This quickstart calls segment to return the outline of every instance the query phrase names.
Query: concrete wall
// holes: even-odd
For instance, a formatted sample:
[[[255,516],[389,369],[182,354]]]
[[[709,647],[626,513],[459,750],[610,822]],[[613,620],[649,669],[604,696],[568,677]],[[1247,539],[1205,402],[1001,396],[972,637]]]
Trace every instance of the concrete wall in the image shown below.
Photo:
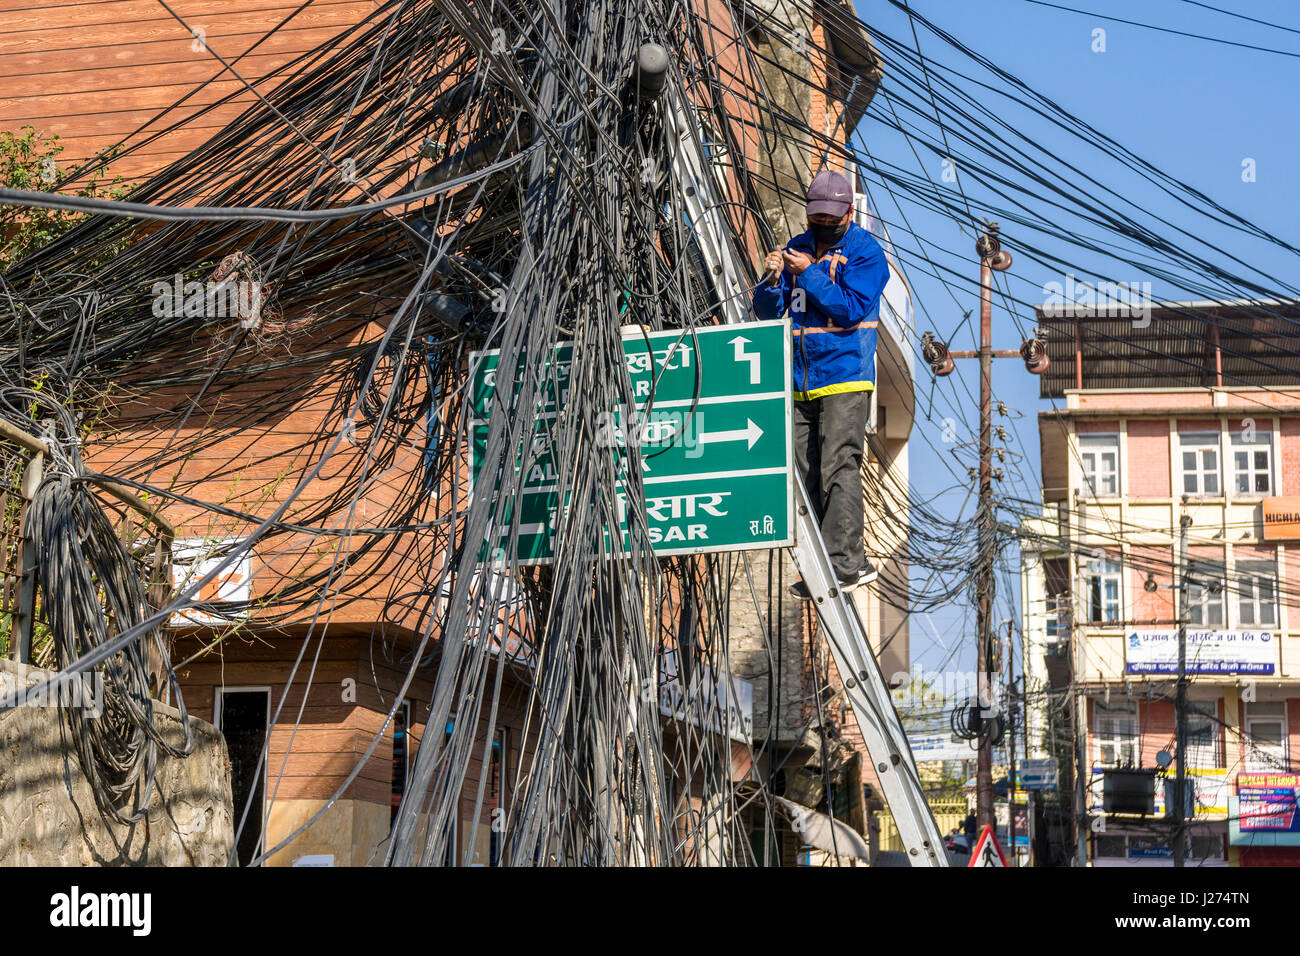
[[[795,76],[810,75],[814,68],[807,52],[799,53],[793,48],[794,37],[802,34],[809,49],[823,43],[820,28],[811,18],[807,6],[785,0],[760,0],[755,6],[772,19],[767,21],[773,30],[757,30],[751,40],[764,64],[761,69],[773,110],[763,121],[773,127],[773,132],[800,142],[807,137],[772,117],[782,115],[807,118],[816,129],[828,111],[825,97],[813,95],[812,85],[788,80],[784,72],[788,70]],[[791,235],[803,232],[806,216],[803,194],[812,177],[813,148],[801,149],[784,139],[775,149],[762,151],[759,156],[758,191],[764,215],[782,245]],[[791,42],[781,43],[772,33],[783,26]]]
[[[102,820],[74,752],[63,747],[58,709],[28,705],[0,714],[0,866],[107,866],[116,865],[225,866],[233,841],[229,764],[224,739],[212,724],[191,717],[196,746],[189,758],[179,759],[160,752],[153,795],[145,818],[131,826]],[[0,659],[0,695],[11,695],[19,686],[31,687],[51,672]],[[155,702],[155,712],[166,740],[183,740],[178,711]]]

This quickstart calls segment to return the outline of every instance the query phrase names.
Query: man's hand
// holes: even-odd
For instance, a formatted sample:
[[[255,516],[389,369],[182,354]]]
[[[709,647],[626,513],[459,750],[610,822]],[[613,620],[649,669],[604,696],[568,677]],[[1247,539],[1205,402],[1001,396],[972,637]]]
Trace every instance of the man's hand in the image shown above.
[[[796,252],[784,251],[782,254],[784,261],[784,267],[789,268],[793,275],[799,275],[812,265],[812,259],[807,254]]]
[[[768,254],[765,260],[765,268],[767,272],[769,286],[770,285],[774,286],[779,285],[784,264],[783,253],[779,250],[774,250]]]

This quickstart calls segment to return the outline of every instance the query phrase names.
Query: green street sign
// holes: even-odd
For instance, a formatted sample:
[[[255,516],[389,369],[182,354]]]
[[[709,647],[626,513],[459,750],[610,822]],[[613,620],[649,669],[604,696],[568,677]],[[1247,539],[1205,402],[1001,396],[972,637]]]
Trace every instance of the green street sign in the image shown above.
[[[635,409],[613,408],[598,412],[597,446],[625,461],[630,440],[639,446],[645,507],[653,550],[658,556],[790,546],[794,539],[791,418],[791,337],[786,320],[684,331],[630,332],[623,336],[623,349],[636,403]],[[544,406],[537,410],[532,440],[517,466],[524,471],[518,538],[511,545],[507,514],[491,556],[499,560],[511,553],[519,563],[542,563],[553,557],[552,540],[563,522],[550,433],[557,415],[563,411],[572,375],[572,344],[559,344],[542,371]],[[500,370],[498,350],[470,354],[470,405],[471,494],[480,476]],[[621,482],[617,490],[623,547],[627,547],[626,503]],[[605,551],[614,550],[607,534]]]

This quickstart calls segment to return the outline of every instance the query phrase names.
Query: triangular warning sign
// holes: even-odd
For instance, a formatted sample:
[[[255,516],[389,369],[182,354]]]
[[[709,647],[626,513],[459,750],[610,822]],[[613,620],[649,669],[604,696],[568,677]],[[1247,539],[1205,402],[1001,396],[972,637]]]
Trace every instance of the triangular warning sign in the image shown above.
[[[991,825],[986,824],[980,834],[968,863],[968,867],[1009,867],[1006,858],[997,840]]]

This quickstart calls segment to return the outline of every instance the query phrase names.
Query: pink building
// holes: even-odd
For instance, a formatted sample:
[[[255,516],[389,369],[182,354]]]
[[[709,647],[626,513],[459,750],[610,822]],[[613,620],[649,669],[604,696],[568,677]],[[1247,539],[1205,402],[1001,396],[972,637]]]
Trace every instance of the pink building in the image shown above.
[[[1039,309],[1052,364],[1040,387],[1056,408],[1039,414],[1044,514],[1022,524],[1022,586],[1031,751],[1057,758],[1062,772],[1060,804],[1049,808],[1041,832],[1073,831],[1074,842],[1057,841],[1056,856],[1086,857],[1093,865],[1172,865],[1175,826],[1166,811],[1166,780],[1172,788],[1176,748],[1175,715],[1180,583],[1186,570],[1186,670],[1189,677],[1186,764],[1195,800],[1185,832],[1187,865],[1300,865],[1300,826],[1294,812],[1300,753],[1300,365],[1291,345],[1300,321],[1300,301],[1246,303],[1166,303],[1136,312],[1097,308]],[[1186,563],[1180,560],[1180,527],[1188,517]]]

